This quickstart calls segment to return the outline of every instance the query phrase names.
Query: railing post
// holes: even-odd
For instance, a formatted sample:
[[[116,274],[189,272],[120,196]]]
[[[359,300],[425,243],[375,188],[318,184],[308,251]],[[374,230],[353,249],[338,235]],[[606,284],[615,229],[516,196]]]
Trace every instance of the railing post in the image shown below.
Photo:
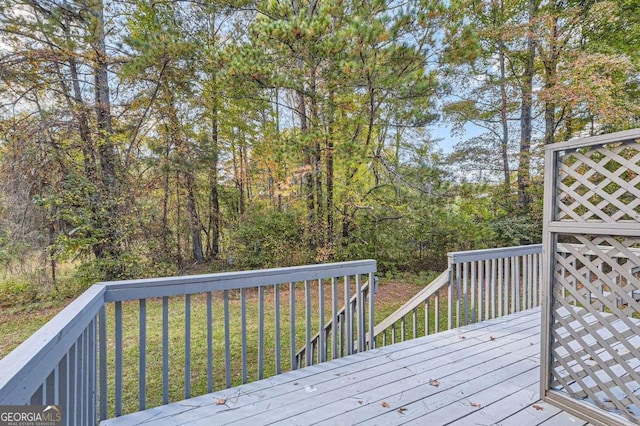
[[[451,256],[452,255],[448,255],[449,284],[448,289],[448,298],[447,302],[448,306],[447,319],[448,328],[449,330],[453,328],[453,287],[454,283],[453,260]]]

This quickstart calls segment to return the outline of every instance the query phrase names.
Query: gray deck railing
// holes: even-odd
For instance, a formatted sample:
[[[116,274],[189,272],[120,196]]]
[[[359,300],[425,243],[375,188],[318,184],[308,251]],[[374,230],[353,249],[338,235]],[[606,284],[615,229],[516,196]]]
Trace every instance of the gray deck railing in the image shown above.
[[[390,316],[377,325],[374,329],[377,345],[384,345],[440,331],[513,313],[539,305],[541,244],[523,246],[447,253],[449,268]]]
[[[329,335],[320,332],[318,356],[315,360],[311,351],[305,353],[304,366],[349,354],[373,347],[375,342],[364,340],[372,333],[374,324],[374,294],[363,292],[363,278],[372,283],[377,263],[372,260],[265,270],[102,283],[94,285],[15,350],[0,361],[0,405],[62,405],[67,425],[91,425],[110,416],[119,416],[131,410],[132,401],[138,400],[133,411],[148,408],[147,387],[161,386],[162,399],[159,404],[169,404],[176,387],[180,388],[175,400],[194,396],[190,384],[199,377],[207,376],[203,392],[213,392],[217,365],[222,365],[220,375],[223,388],[248,381],[248,339],[256,338],[257,379],[264,378],[267,353],[265,339],[268,327],[274,346],[267,351],[272,358],[269,373],[278,374],[286,368],[298,368],[297,341],[310,347],[313,335],[326,323],[325,312],[331,312],[332,319],[337,325],[340,301],[356,299],[354,310],[347,303],[347,313]],[[257,335],[253,337],[248,330],[247,309],[256,309]],[[194,371],[196,360],[191,357],[196,348],[206,357],[202,370]],[[184,380],[170,382],[170,367],[184,373]],[[265,312],[265,296],[273,297],[274,312]],[[153,362],[161,364],[158,377],[150,377]],[[296,300],[296,292],[304,292],[303,300]],[[331,302],[326,301],[327,287],[331,293]],[[193,348],[193,342],[207,347]],[[196,333],[204,339],[191,339]],[[235,328],[240,328],[238,335],[232,335]],[[178,321],[180,333],[174,333]],[[192,324],[192,317],[201,320]],[[305,337],[298,337],[301,328]],[[149,321],[152,312],[158,314]],[[160,324],[158,329],[148,327]]]
[[[364,350],[360,347],[359,342],[368,345],[368,340],[362,339],[356,339],[349,350],[345,345],[345,340],[347,317],[349,314],[351,323],[354,322],[359,311],[359,300],[364,300],[368,297],[370,285],[368,281],[361,285],[361,290],[356,292],[351,298],[349,305],[345,304],[338,310],[336,314],[325,323],[324,327],[313,336],[309,345],[305,344],[300,348],[296,354],[296,361],[298,368],[304,365],[308,350],[311,352],[311,359],[318,359],[318,362],[326,361],[330,356],[327,344],[326,344],[333,335],[336,339],[331,350],[331,358],[337,358],[339,353],[351,353]],[[337,294],[336,284],[335,279],[332,283],[332,294]],[[373,278],[374,288],[374,294],[377,290],[377,277]],[[362,293],[362,298],[357,295]]]

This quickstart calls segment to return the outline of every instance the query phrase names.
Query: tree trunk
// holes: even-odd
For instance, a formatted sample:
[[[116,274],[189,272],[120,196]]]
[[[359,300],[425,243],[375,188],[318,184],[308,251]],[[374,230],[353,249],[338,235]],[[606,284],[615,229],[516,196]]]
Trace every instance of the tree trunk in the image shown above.
[[[96,244],[94,248],[95,257],[116,260],[120,251],[118,239],[118,199],[119,183],[117,177],[117,155],[112,139],[113,134],[108,76],[108,60],[106,50],[104,23],[104,6],[102,0],[94,0],[93,5],[92,47],[94,52],[95,107],[98,136],[97,150],[100,167],[100,179],[102,196],[101,207],[107,211],[106,222],[99,225],[105,228],[103,241]],[[119,272],[121,268],[118,263],[106,270],[106,279],[113,279]]]
[[[524,68],[522,79],[522,98],[520,124],[520,142],[518,172],[517,182],[518,184],[518,201],[520,214],[524,215],[528,214],[530,205],[530,197],[528,192],[528,188],[530,179],[530,150],[532,134],[532,96],[535,54],[535,45],[533,35],[533,22],[536,11],[536,5],[535,0],[529,0],[527,46]]]
[[[210,191],[211,214],[209,219],[210,239],[210,256],[213,258],[218,258],[220,251],[220,227],[221,217],[218,188],[218,164],[219,160],[218,145],[218,113],[217,108],[215,105],[212,111],[211,128],[211,164],[209,165],[210,175],[209,183]]]
[[[500,115],[502,131],[501,152],[504,176],[505,187],[510,188],[511,184],[510,177],[510,171],[508,153],[508,145],[509,141],[507,109],[506,75],[505,62],[504,44],[502,41],[500,44],[499,60],[500,66],[500,81],[501,103]]]
[[[187,202],[186,207],[189,218],[189,222],[191,233],[192,252],[194,261],[200,263],[204,261],[201,232],[202,226],[197,210],[195,191],[195,179],[192,171],[189,170],[184,173],[186,190],[187,190]]]

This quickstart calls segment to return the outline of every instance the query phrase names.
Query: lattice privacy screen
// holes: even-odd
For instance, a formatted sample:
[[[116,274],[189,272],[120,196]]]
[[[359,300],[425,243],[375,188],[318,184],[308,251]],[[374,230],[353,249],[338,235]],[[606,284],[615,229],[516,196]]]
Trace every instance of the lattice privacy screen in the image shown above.
[[[545,209],[545,244],[548,273],[547,300],[543,323],[543,381],[543,396],[550,396],[550,402],[560,401],[561,405],[606,425],[614,420],[640,424],[640,145],[634,139],[604,144],[595,137],[593,145],[585,143],[572,149],[548,149],[546,174],[553,173],[551,181],[546,175],[545,202],[552,201]]]

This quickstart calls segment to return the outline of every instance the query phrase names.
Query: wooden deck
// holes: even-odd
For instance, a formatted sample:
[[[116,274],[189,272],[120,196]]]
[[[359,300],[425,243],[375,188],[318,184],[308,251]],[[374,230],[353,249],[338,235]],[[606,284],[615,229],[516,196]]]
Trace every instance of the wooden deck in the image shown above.
[[[539,400],[540,309],[533,309],[508,316],[365,352],[229,389],[101,422],[103,426],[150,425],[292,424],[297,425],[321,424],[330,425],[374,424],[461,425],[583,425],[587,423]]]

